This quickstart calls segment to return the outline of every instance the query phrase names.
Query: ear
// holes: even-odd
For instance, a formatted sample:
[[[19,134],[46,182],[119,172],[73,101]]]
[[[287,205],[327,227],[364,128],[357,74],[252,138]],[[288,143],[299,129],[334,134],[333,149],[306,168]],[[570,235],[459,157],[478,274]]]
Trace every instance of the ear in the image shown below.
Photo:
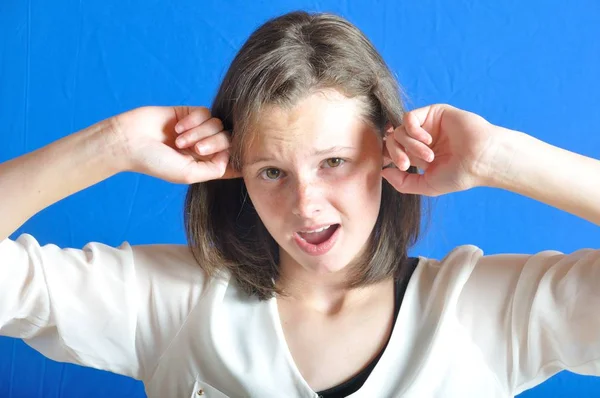
[[[393,133],[394,129],[394,127],[391,122],[388,121],[385,126],[384,129],[384,135],[387,136]]]
[[[391,122],[387,122],[384,128],[384,133],[382,153],[382,158],[383,162],[382,167],[385,168],[390,167],[394,167],[393,161],[391,158],[387,149],[386,140],[390,138],[389,137],[394,131],[395,130]]]

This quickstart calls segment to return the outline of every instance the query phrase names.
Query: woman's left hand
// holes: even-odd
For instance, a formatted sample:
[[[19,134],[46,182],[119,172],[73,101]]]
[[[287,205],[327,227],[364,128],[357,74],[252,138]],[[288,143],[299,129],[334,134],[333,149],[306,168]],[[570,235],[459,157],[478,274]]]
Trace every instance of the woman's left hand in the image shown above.
[[[493,172],[491,163],[498,148],[494,141],[498,128],[476,114],[443,104],[436,104],[411,111],[404,115],[403,124],[394,129],[390,128],[386,133],[384,149],[384,164],[393,162],[396,167],[387,167],[382,170],[383,177],[398,191],[404,193],[437,196],[448,193],[466,190],[483,184],[487,176]],[[417,167],[422,174],[407,173],[410,165]]]

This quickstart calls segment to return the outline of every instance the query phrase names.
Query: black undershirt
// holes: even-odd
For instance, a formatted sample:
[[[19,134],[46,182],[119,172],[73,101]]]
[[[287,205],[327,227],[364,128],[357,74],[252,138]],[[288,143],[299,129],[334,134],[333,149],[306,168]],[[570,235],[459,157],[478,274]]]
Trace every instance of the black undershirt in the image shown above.
[[[350,379],[338,385],[323,391],[317,393],[320,398],[344,398],[360,389],[380,359],[388,344],[392,332],[391,331],[384,346],[375,358],[359,373]],[[396,321],[405,291],[411,276],[418,263],[419,259],[411,257],[407,259],[407,266],[401,268],[402,274],[395,278],[394,289],[395,304],[394,305],[394,320],[392,326],[392,331]]]

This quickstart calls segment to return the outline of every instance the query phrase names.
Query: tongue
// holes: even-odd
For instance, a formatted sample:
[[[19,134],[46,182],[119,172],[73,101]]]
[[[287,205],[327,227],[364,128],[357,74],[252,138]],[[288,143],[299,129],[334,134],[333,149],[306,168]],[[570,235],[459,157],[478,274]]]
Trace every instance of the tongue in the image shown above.
[[[298,234],[306,241],[311,244],[316,245],[320,244],[328,240],[332,236],[336,229],[337,229],[338,225],[333,225],[328,228],[322,231],[314,233],[305,233],[299,232]]]

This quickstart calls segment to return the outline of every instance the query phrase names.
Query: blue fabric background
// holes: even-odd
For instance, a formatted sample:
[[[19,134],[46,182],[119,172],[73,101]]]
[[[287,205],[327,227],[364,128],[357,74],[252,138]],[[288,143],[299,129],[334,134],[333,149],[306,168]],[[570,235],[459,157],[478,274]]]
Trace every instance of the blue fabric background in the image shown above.
[[[188,0],[78,1],[1,0],[0,11],[0,162],[27,153],[109,116],[138,106],[182,104],[208,105],[231,59],[250,33],[266,19],[296,9],[337,12],[352,21],[369,36],[396,74],[410,99],[409,108],[444,101],[480,114],[494,123],[522,131],[570,150],[600,159],[600,2],[595,0],[564,2],[550,0],[508,1],[375,0],[367,1],[192,1]],[[36,215],[11,237],[27,231],[43,243],[54,243],[60,246],[81,247],[90,240],[116,245],[127,239],[130,243],[185,243],[181,210],[186,187],[131,173],[123,173],[62,201]],[[531,253],[549,248],[569,252],[582,247],[599,247],[600,232],[597,226],[555,209],[508,192],[481,188],[432,200],[432,218],[427,234],[411,254],[440,258],[456,245],[469,243],[481,246],[487,253],[512,252]],[[144,397],[140,382],[105,372],[49,361],[16,339],[0,338],[0,397]],[[564,372],[521,396],[526,397],[599,397],[600,380]],[[0,198],[11,193],[0,190]]]

